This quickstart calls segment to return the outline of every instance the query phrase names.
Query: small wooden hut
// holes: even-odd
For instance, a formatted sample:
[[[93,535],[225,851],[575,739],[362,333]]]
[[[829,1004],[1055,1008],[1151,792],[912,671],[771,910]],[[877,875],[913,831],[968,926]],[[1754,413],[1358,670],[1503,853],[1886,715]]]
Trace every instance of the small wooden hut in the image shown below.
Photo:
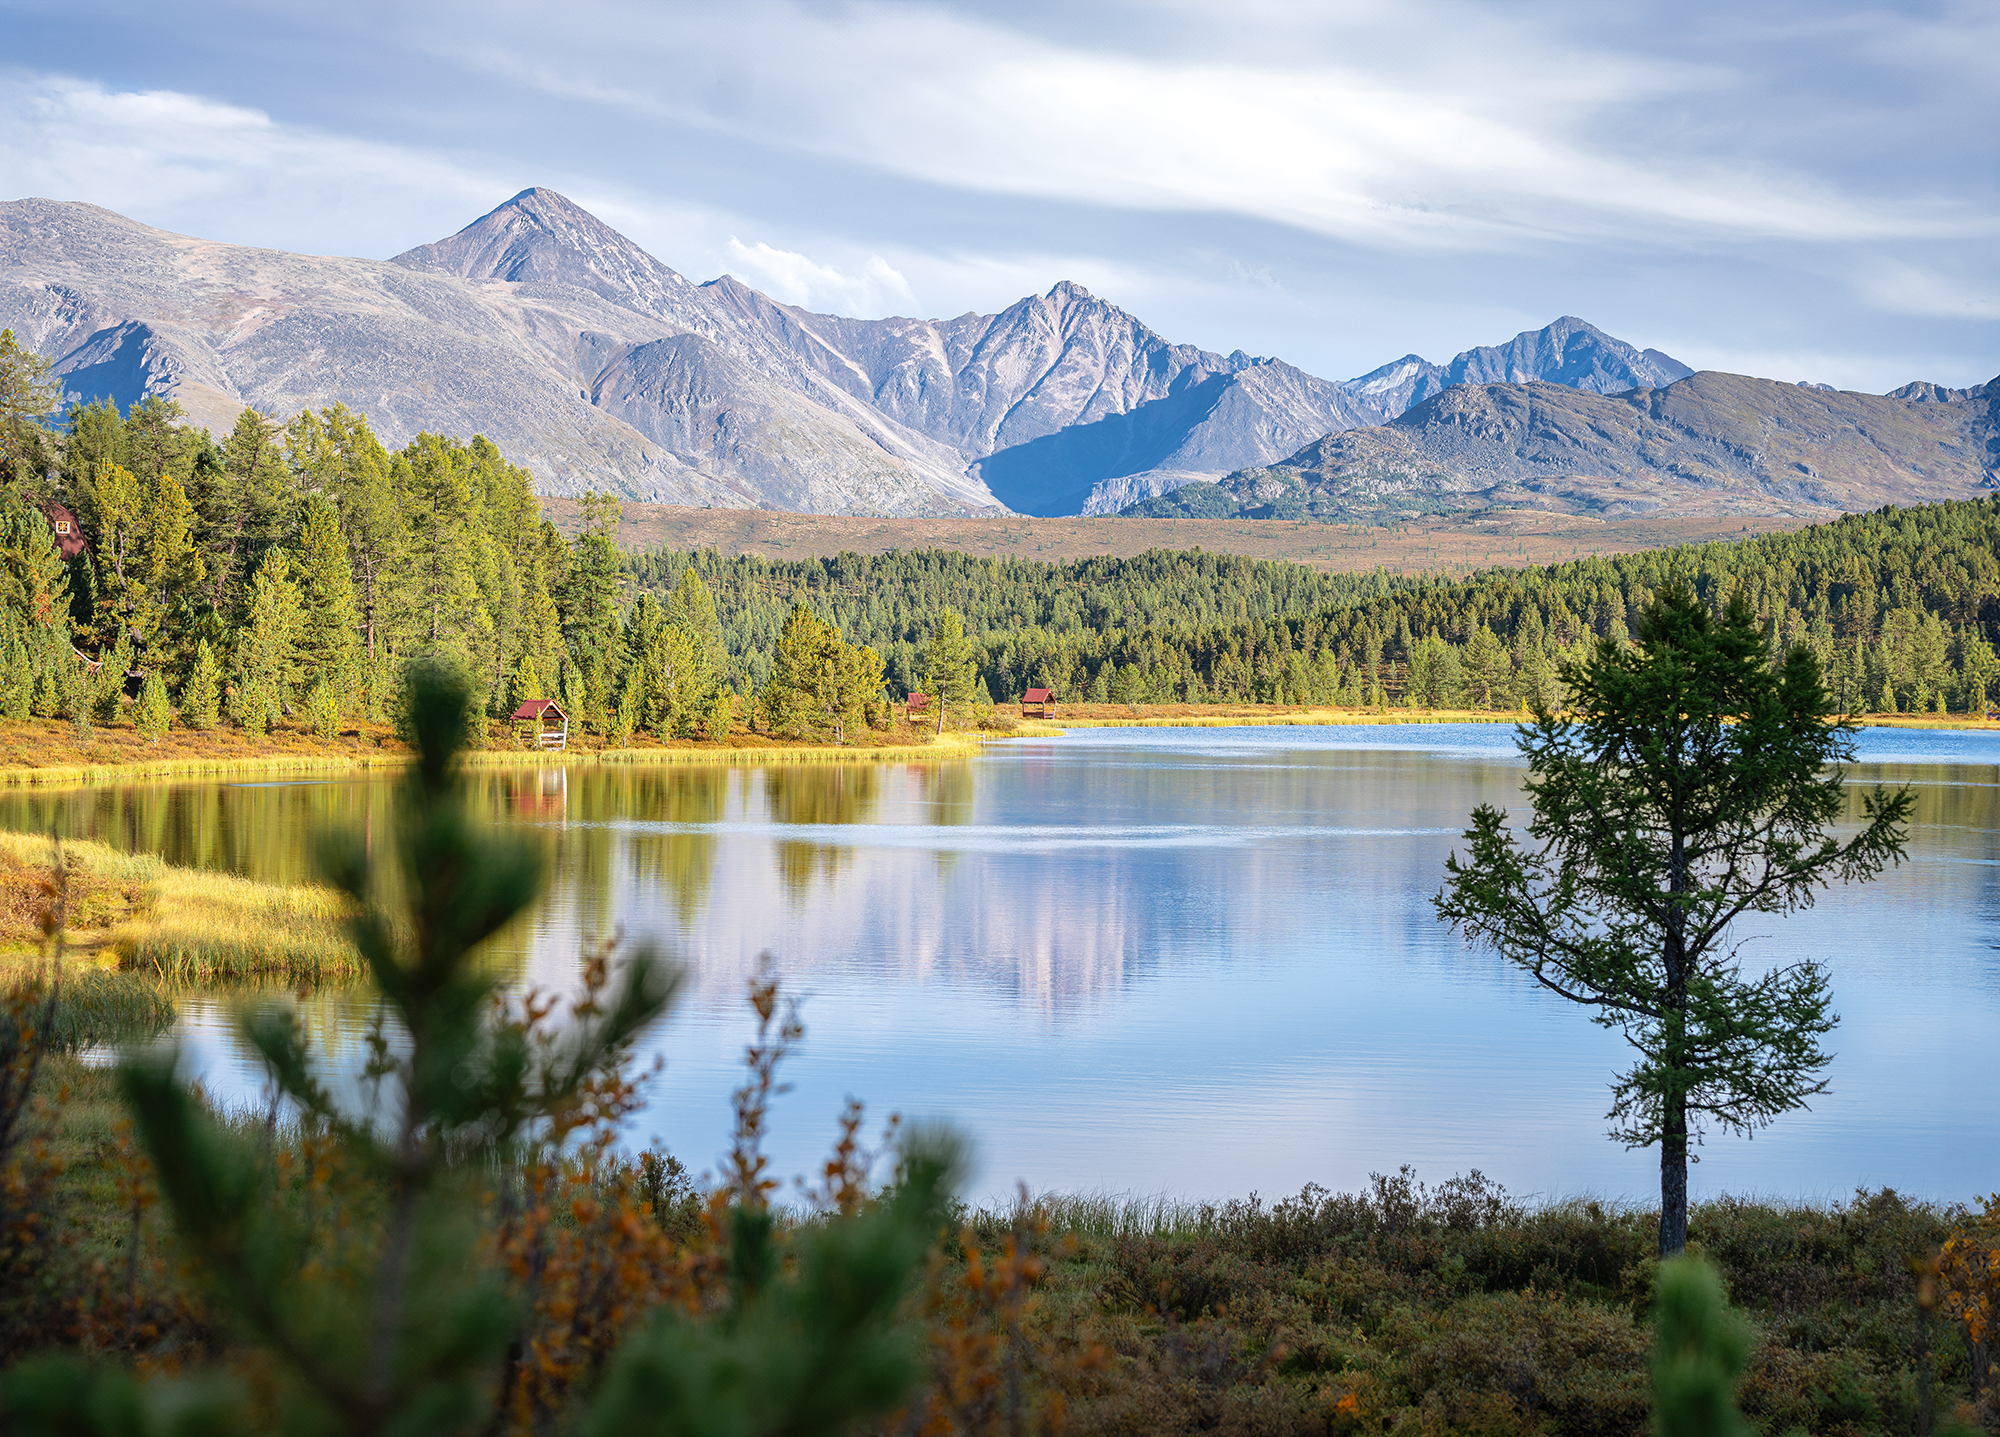
[[[917,715],[927,712],[930,701],[929,696],[921,692],[913,692],[908,694],[906,702],[906,718],[913,720]]]
[[[561,750],[566,749],[567,727],[567,714],[556,701],[549,699],[531,699],[524,702],[512,715],[513,721],[533,723],[537,748]],[[553,730],[548,727],[551,721],[559,726]]]
[[[1038,687],[1025,689],[1020,701],[1022,717],[1033,716],[1043,718],[1051,717],[1055,704],[1052,689]]]

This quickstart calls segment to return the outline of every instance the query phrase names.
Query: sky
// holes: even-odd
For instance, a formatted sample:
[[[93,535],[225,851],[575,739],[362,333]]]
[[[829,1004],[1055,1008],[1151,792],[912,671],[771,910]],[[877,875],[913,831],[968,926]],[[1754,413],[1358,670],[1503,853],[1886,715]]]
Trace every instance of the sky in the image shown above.
[[[84,200],[182,234],[293,250],[384,258],[451,233],[529,185],[558,189],[697,282],[728,272],[784,301],[860,317],[990,312],[1068,278],[1131,311],[1171,341],[1278,357],[1337,380],[1414,352],[1436,361],[1570,314],[1695,366],[1878,391],[1918,378],[1963,387],[2000,373],[2000,2],[1867,4],[1388,0],[949,3],[625,0],[353,0],[313,5],[234,0],[139,5],[93,0],[0,0],[0,196]]]

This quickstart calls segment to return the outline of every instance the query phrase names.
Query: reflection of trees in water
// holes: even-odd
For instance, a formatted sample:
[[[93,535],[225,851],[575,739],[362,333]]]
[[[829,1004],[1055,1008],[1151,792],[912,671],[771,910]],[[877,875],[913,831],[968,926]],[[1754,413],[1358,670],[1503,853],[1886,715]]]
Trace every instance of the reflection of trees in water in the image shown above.
[[[873,821],[882,794],[881,765],[840,763],[773,766],[760,771],[764,803],[771,822],[781,825],[861,825]],[[787,838],[775,844],[777,871],[790,899],[802,902],[815,876],[831,881],[852,863],[852,847]]]
[[[925,809],[925,821],[936,825],[961,826],[971,823],[974,810],[975,786],[972,765],[968,759],[913,764],[904,766],[914,780],[918,796]]]
[[[271,782],[163,782],[47,793],[9,793],[0,798],[0,828],[46,833],[53,827],[66,836],[100,841],[122,850],[152,853],[177,866],[233,872],[264,882],[290,884],[319,881],[312,835],[326,826],[360,826],[377,838],[388,820],[393,783],[377,780]]]
[[[685,924],[699,915],[706,901],[714,869],[717,841],[713,832],[641,832],[631,835],[630,860],[636,878],[670,895],[678,918]],[[728,796],[729,772],[719,767],[691,765],[648,776],[653,781],[633,786],[633,816],[649,820],[692,825],[713,825],[723,818]]]
[[[906,770],[912,780],[927,823],[940,826],[963,826],[971,823],[974,811],[975,787],[970,760],[959,760],[908,764]],[[949,875],[957,865],[959,855],[955,849],[941,848],[935,853],[935,869],[940,880]]]

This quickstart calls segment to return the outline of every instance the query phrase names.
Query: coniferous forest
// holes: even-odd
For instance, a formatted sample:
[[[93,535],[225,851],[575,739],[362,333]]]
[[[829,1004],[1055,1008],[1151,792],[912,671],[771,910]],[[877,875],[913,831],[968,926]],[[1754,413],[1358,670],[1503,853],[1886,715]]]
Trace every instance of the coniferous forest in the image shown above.
[[[786,563],[700,551],[620,552],[616,500],[588,497],[579,533],[566,538],[542,515],[529,474],[486,441],[421,435],[395,451],[340,405],[279,422],[247,409],[222,439],[184,424],[174,403],[151,396],[123,414],[108,404],[73,405],[56,426],[33,421],[43,378],[6,337],[0,439],[10,480],[0,510],[0,711],[11,717],[136,718],[142,727],[238,725],[256,734],[283,718],[329,735],[349,720],[395,721],[403,669],[417,657],[457,669],[495,719],[526,698],[556,697],[583,727],[606,737],[719,735],[739,715],[770,731],[839,740],[913,689],[997,702],[1039,685],[1072,702],[1235,702],[1506,709],[1561,702],[1560,667],[1594,637],[1623,641],[1632,612],[1669,575],[1684,575],[1710,604],[1743,590],[1776,648],[1802,642],[1819,656],[1843,711],[1960,712],[1984,709],[2000,665],[2000,497],[1859,515],[1789,534],[1448,579],[1317,572],[1304,566],[1188,550],[1050,563],[915,550]]]

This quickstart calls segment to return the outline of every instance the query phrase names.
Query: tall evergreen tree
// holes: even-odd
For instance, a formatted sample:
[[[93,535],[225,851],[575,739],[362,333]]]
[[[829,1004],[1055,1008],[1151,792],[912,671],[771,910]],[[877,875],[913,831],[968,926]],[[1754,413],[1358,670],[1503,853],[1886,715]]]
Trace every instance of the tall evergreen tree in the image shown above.
[[[289,557],[283,549],[272,548],[265,552],[249,588],[248,618],[237,647],[236,717],[251,733],[262,733],[278,719],[291,701],[302,671],[298,641],[305,623],[298,589],[292,580]]]
[[[60,401],[60,385],[52,378],[50,362],[18,341],[12,329],[0,329],[0,478],[19,483],[38,484],[44,473],[53,466],[54,454],[49,435],[41,420],[57,411]]]
[[[1628,1145],[1660,1147],[1662,1257],[1686,1248],[1688,1151],[1705,1121],[1747,1133],[1824,1091],[1822,1037],[1833,1025],[1826,973],[1810,960],[1745,979],[1726,932],[1742,913],[1784,913],[1807,905],[1827,881],[1866,879],[1901,858],[1913,794],[1876,791],[1864,801],[1863,828],[1843,842],[1826,833],[1844,807],[1840,764],[1853,758],[1852,726],[1834,721],[1816,660],[1801,646],[1771,666],[1754,612],[1740,591],[1717,618],[1682,585],[1668,584],[1642,613],[1632,647],[1601,639],[1589,663],[1564,674],[1580,716],[1569,722],[1542,712],[1516,739],[1529,764],[1530,848],[1517,843],[1503,810],[1484,804],[1473,813],[1466,857],[1452,856],[1438,914],[1625,1036],[1639,1059],[1614,1085],[1614,1134]]]
[[[340,532],[338,516],[332,501],[322,493],[313,493],[303,503],[293,576],[299,591],[302,613],[298,645],[301,661],[318,682],[324,682],[337,713],[347,707],[360,679],[359,652],[359,618],[348,548]]]
[[[294,482],[283,457],[278,426],[265,416],[245,408],[222,446],[221,467],[213,492],[204,496],[201,516],[205,558],[210,577],[211,601],[218,613],[240,616],[248,601],[247,582],[261,562],[265,550],[279,541],[293,506]]]
[[[193,536],[194,512],[177,475],[169,468],[154,478],[141,521],[140,536],[144,548],[143,617],[134,625],[144,634],[145,646],[141,661],[147,668],[164,667],[178,679],[193,662],[195,645],[203,636],[200,618],[208,606],[203,562]]]
[[[940,613],[923,652],[923,676],[937,710],[936,717],[937,732],[942,733],[949,705],[970,703],[976,674],[974,647],[964,632],[963,621],[956,607],[946,607]]]
[[[197,642],[193,662],[181,689],[179,706],[183,720],[190,728],[203,731],[213,729],[220,717],[221,668],[209,643],[204,639]]]

